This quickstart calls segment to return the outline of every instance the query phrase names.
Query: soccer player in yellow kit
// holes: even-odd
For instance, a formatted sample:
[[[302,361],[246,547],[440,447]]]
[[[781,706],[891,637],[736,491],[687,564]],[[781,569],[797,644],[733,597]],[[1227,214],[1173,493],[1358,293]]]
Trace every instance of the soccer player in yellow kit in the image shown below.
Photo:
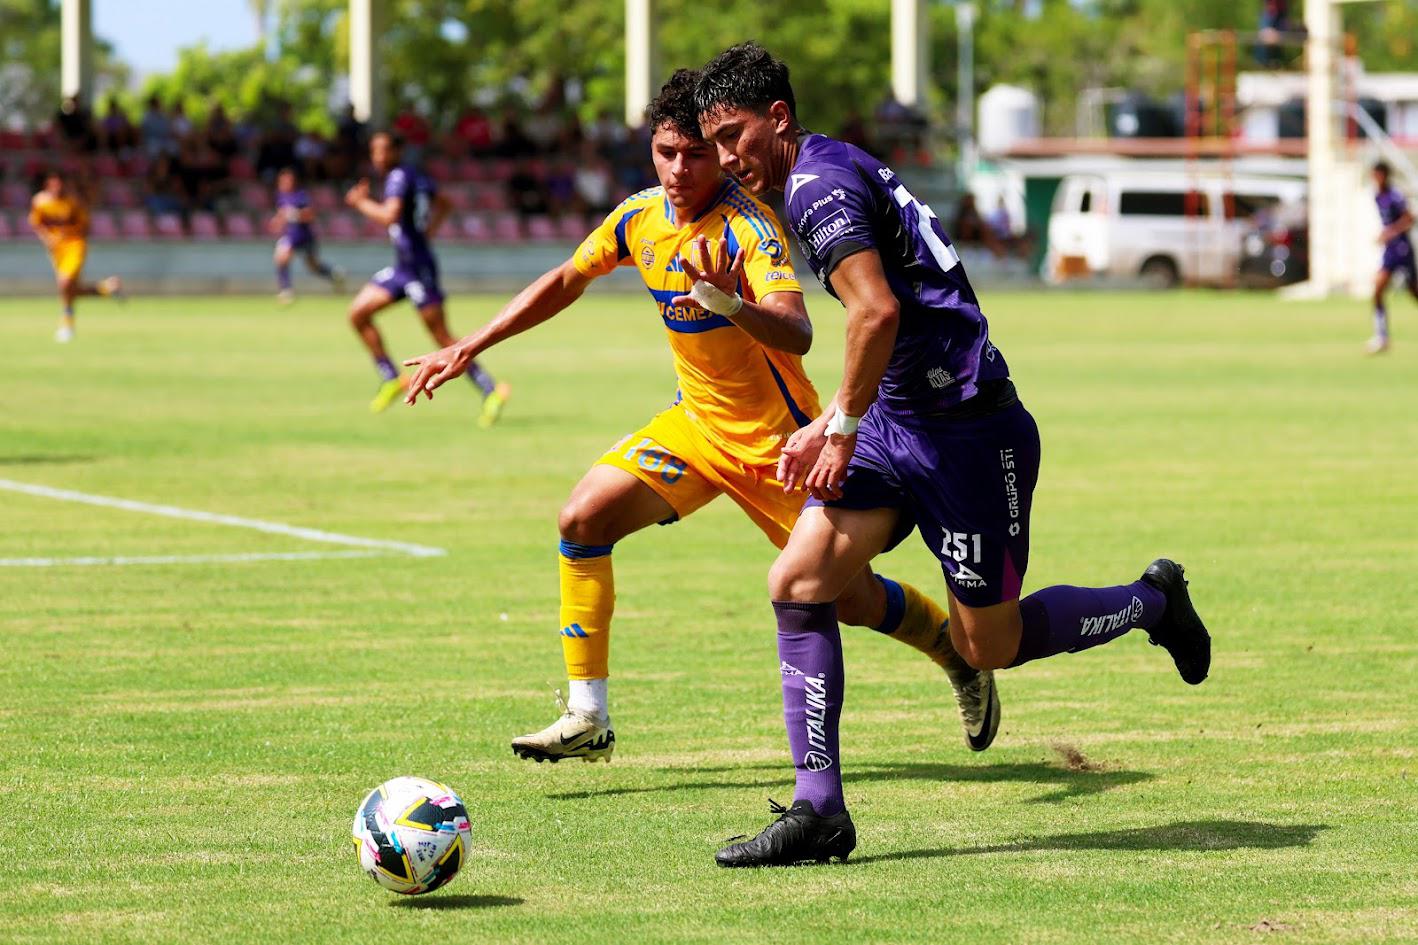
[[[77,297],[96,295],[111,296],[121,292],[121,283],[117,276],[111,276],[94,285],[82,284],[80,277],[87,250],[88,217],[87,208],[58,172],[52,172],[45,176],[43,189],[33,196],[29,218],[31,227],[49,252],[63,308],[60,325],[56,332],[56,341],[69,342],[74,338],[74,301]]]
[[[464,370],[484,350],[561,312],[579,298],[590,282],[623,266],[635,266],[651,294],[668,334],[680,387],[675,401],[644,427],[613,446],[583,477],[560,513],[560,635],[571,685],[561,716],[544,730],[512,740],[517,756],[541,761],[609,759],[615,746],[607,699],[610,623],[615,599],[611,552],[616,541],[648,526],[682,519],[721,494],[730,496],[779,549],[784,546],[806,498],[801,492],[787,493],[775,470],[784,441],[820,412],[819,399],[800,362],[811,342],[811,328],[781,228],[771,211],[718,169],[714,149],[701,138],[692,98],[697,72],[679,70],[648,109],[653,160],[661,185],[628,197],[581,245],[571,258],[523,290],[484,328],[451,346],[405,363],[418,367],[405,402],[412,404]],[[943,609],[910,586],[877,577],[865,568],[836,602],[843,622],[874,628],[924,651],[950,675],[972,749],[988,748],[1000,714],[991,687],[953,651]]]

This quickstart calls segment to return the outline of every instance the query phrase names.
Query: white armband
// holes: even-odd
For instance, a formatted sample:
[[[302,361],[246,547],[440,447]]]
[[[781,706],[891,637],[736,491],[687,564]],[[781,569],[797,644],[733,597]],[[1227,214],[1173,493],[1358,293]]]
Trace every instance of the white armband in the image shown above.
[[[857,432],[861,418],[847,415],[839,410],[835,410],[828,423],[823,436],[841,435],[846,436],[853,435]]]
[[[717,287],[705,281],[696,281],[688,293],[701,307],[710,312],[728,317],[736,315],[744,304],[743,299],[736,293],[731,295],[724,292]]]

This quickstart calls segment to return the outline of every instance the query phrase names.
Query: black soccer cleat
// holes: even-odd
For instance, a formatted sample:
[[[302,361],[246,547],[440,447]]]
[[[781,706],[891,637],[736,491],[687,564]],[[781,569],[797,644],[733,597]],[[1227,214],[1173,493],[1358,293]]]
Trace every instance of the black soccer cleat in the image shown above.
[[[744,867],[785,866],[803,862],[825,863],[835,857],[845,862],[856,845],[856,830],[847,811],[828,817],[818,815],[808,800],[797,801],[787,809],[770,799],[770,811],[780,816],[752,840],[733,844],[717,852],[715,858],[720,867]]]
[[[1208,675],[1211,659],[1211,637],[1194,608],[1187,587],[1183,566],[1168,559],[1158,559],[1147,567],[1141,579],[1161,591],[1166,597],[1166,607],[1160,622],[1148,631],[1151,643],[1162,647],[1169,652],[1182,679],[1190,685],[1200,684]]]

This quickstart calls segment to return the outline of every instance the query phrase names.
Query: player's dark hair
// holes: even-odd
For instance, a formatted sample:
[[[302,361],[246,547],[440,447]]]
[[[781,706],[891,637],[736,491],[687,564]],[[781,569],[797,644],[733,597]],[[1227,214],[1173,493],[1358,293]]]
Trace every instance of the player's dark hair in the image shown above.
[[[776,101],[785,101],[791,114],[796,118],[796,102],[790,81],[788,66],[757,43],[749,41],[731,47],[718,54],[701,71],[701,76],[695,91],[695,102],[699,114],[712,114],[722,109],[740,108],[763,112]]]
[[[1390,164],[1383,160],[1378,160],[1373,166],[1372,171],[1383,174],[1387,178],[1392,177],[1392,170]]]
[[[681,68],[675,71],[646,110],[647,123],[652,132],[666,124],[685,137],[696,141],[703,140],[698,121],[698,111],[695,104],[695,92],[700,76],[699,70]]]
[[[370,137],[371,142],[376,137],[382,136],[387,138],[394,149],[401,151],[403,150],[405,143],[403,136],[397,131],[386,129],[381,129],[374,132]]]
[[[293,165],[283,165],[278,170],[278,176],[289,173],[299,182],[300,177],[300,173],[297,167]]]

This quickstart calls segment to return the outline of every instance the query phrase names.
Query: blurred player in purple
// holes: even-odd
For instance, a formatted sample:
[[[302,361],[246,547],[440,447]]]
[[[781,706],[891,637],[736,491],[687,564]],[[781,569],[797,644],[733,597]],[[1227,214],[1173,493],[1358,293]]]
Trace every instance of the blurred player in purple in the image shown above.
[[[379,270],[351,301],[349,320],[372,357],[380,377],[380,387],[371,405],[371,412],[381,412],[404,392],[407,382],[389,356],[373,319],[376,314],[406,296],[417,310],[429,334],[440,347],[448,347],[457,341],[447,325],[438,267],[430,242],[452,206],[433,181],[416,167],[401,163],[402,142],[390,132],[377,132],[370,140],[371,163],[384,180],[382,201],[370,197],[370,181],[363,179],[346,194],[346,203],[366,217],[387,228],[395,253],[395,265]],[[507,384],[499,384],[475,361],[468,365],[466,375],[483,397],[479,425],[487,427],[496,422],[511,390]]]
[[[1402,274],[1405,286],[1414,299],[1418,301],[1418,271],[1415,267],[1415,256],[1409,233],[1414,223],[1414,214],[1408,209],[1404,196],[1391,185],[1391,167],[1383,161],[1373,167],[1373,178],[1377,189],[1375,198],[1383,228],[1378,241],[1383,247],[1381,266],[1376,278],[1373,298],[1374,312],[1374,334],[1366,345],[1369,354],[1378,354],[1389,348],[1389,326],[1385,300],[1385,294],[1395,274]]]
[[[279,234],[273,258],[278,284],[278,302],[289,305],[295,298],[290,276],[290,262],[296,251],[301,253],[309,271],[330,282],[334,291],[344,291],[344,272],[337,267],[328,265],[320,259],[317,241],[313,227],[315,213],[307,193],[299,184],[294,168],[283,168],[277,176],[276,212],[267,226],[271,233]]]
[[[717,147],[721,166],[755,195],[785,189],[788,220],[813,271],[847,311],[846,363],[841,387],[822,415],[792,435],[782,453],[778,475],[788,489],[804,485],[812,495],[768,577],[776,617],[784,713],[796,776],[795,802],[755,838],[724,848],[715,858],[722,867],[763,866],[848,857],[857,839],[842,791],[838,730],[844,687],[842,648],[834,602],[847,580],[916,529],[940,562],[948,589],[949,631],[956,651],[978,670],[997,670],[1106,643],[1138,627],[1167,650],[1184,682],[1199,684],[1210,670],[1210,638],[1191,603],[1181,566],[1165,558],[1152,562],[1137,581],[1110,587],[1052,586],[1019,598],[1028,560],[1031,501],[1040,462],[1039,429],[1021,402],[958,256],[931,209],[917,200],[891,169],[855,146],[807,131],[799,124],[787,67],[755,43],[725,50],[705,67],[695,94],[702,131]]]

